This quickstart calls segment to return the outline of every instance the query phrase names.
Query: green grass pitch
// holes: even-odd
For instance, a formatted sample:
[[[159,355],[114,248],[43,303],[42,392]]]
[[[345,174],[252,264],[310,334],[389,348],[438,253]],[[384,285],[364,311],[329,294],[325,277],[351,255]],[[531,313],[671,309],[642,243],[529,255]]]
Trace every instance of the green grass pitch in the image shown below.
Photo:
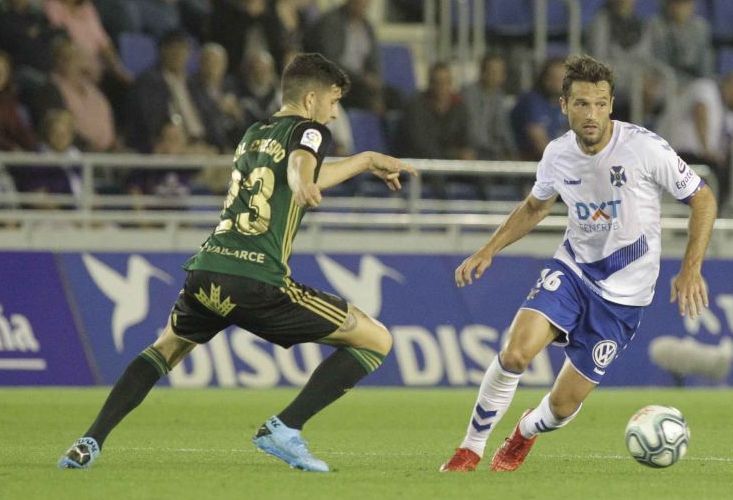
[[[108,389],[0,389],[0,499],[200,499],[427,499],[472,498],[539,499],[733,499],[733,433],[730,428],[733,393],[729,390],[628,390],[600,389],[592,394],[578,418],[566,428],[541,436],[524,466],[515,473],[490,473],[486,459],[475,473],[440,474],[438,468],[462,438],[476,389],[391,389],[357,388],[315,418],[304,428],[313,452],[332,466],[333,473],[319,474],[292,470],[278,460],[254,450],[249,439],[263,420],[284,406],[296,392],[289,389],[265,390],[185,390],[155,389],[141,407],[128,417],[109,438],[100,459],[90,471],[56,470],[56,459],[90,422],[106,396]],[[679,407],[689,422],[692,434],[688,455],[672,468],[659,470],[643,467],[628,457],[623,440],[625,424],[634,411],[647,404],[664,404]],[[523,409],[537,403],[545,391],[520,389],[510,410],[489,439],[488,456],[512,428]]]

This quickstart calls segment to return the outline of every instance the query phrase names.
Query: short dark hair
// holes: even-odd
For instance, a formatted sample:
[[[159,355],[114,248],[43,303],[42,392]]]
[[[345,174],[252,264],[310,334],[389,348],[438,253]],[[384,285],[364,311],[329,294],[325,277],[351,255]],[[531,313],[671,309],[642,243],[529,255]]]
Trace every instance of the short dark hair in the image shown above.
[[[567,100],[570,95],[570,91],[572,83],[577,81],[584,82],[597,83],[605,81],[609,84],[611,97],[613,96],[615,87],[613,73],[610,67],[588,55],[582,55],[578,56],[572,56],[565,60],[565,67],[566,71],[562,87],[563,95]]]
[[[296,55],[293,59],[284,69],[282,80],[282,87],[283,101],[297,101],[301,94],[311,85],[326,87],[336,86],[340,88],[343,96],[348,92],[351,84],[348,75],[336,64],[319,53],[305,53]]]

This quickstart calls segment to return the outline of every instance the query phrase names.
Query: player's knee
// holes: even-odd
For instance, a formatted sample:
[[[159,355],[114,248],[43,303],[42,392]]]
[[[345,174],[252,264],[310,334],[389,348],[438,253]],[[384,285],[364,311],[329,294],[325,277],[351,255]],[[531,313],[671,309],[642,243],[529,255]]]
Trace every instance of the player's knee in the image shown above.
[[[500,352],[500,361],[502,366],[505,370],[517,373],[523,372],[528,366],[531,361],[531,357],[521,350],[509,348],[508,347]]]
[[[393,339],[388,329],[381,324],[376,326],[370,334],[366,347],[385,356],[388,355],[392,348],[393,343]]]

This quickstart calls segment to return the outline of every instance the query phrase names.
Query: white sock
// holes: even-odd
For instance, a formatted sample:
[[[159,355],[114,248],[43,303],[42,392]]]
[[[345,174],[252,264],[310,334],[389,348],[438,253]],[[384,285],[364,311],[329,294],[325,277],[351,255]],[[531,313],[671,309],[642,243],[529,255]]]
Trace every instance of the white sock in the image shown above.
[[[469,449],[481,456],[483,455],[488,437],[503,416],[513,399],[521,374],[506,371],[501,367],[498,354],[486,370],[479,391],[478,397],[471,416],[466,435],[460,447]]]
[[[520,420],[519,429],[523,437],[530,438],[540,433],[549,432],[567,425],[579,412],[582,407],[582,403],[573,414],[563,419],[556,417],[551,410],[549,400],[550,395],[548,392],[544,397],[539,405],[523,418]]]

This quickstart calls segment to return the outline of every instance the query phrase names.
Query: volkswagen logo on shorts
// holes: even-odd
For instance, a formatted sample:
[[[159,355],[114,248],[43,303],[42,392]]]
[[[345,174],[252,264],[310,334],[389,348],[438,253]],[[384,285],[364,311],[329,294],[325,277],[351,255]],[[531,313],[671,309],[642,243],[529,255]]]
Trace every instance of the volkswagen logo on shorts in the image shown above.
[[[604,340],[597,343],[596,344],[593,349],[593,359],[595,364],[600,368],[605,368],[615,359],[617,351],[617,346],[616,342],[609,340]]]

